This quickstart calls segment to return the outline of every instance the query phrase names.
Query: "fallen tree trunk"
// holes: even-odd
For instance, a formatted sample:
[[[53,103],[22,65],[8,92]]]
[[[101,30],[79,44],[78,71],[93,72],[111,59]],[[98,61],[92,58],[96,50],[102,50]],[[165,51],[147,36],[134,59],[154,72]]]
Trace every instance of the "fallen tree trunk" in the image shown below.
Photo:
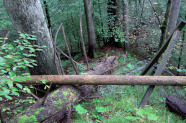
[[[42,102],[43,98],[39,99],[37,102],[20,114],[8,121],[5,122],[10,123],[16,123],[20,121],[23,123],[34,122],[41,122],[45,123],[58,122],[60,123],[66,119],[67,119],[69,113],[72,106],[80,101],[84,96],[88,96],[92,94],[95,90],[95,85],[87,85],[81,86],[78,88],[74,86],[70,86],[64,85],[63,86],[49,94],[46,100],[44,105],[42,105]],[[94,67],[91,70],[84,72],[89,75],[96,75],[101,74],[110,69],[116,64],[117,58],[118,57],[112,56],[105,60]]]
[[[29,84],[34,85],[43,84],[40,80],[44,79],[46,80],[46,84],[50,84],[50,82],[53,82],[53,84],[70,85],[76,84],[83,85],[124,85],[158,85],[165,86],[169,85],[174,86],[186,86],[186,76],[133,76],[115,75],[74,75],[33,75],[35,76],[31,76],[32,80],[28,80],[25,82],[16,82],[14,83],[25,84]]]
[[[166,102],[166,106],[170,109],[169,110],[177,114],[183,118],[185,119],[186,117],[186,102],[185,104],[182,100],[181,102],[181,99],[178,98],[171,95],[169,95],[168,97],[167,95],[165,102]]]

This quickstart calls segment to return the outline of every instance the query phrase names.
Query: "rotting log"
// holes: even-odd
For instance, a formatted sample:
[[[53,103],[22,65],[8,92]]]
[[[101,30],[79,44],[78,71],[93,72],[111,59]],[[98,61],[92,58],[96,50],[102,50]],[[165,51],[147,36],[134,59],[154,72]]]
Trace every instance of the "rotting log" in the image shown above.
[[[74,86],[70,85],[62,85],[60,88],[50,93],[47,98],[44,105],[42,105],[43,98],[40,99],[36,101],[37,102],[24,111],[20,114],[19,114],[8,121],[5,122],[10,123],[16,123],[19,121],[23,122],[21,123],[34,122],[50,123],[55,122],[60,123],[66,120],[69,116],[71,112],[71,108],[74,104],[78,103],[81,99],[90,95],[95,91],[95,85],[86,85],[78,87],[78,88]],[[85,72],[86,74],[95,75],[100,75],[107,71],[116,65],[117,57],[115,56],[111,56],[98,64],[90,70]]]
[[[31,76],[32,80],[28,80],[25,82],[18,82],[16,83],[25,84],[43,84],[40,80],[44,79],[46,80],[46,84],[48,84],[52,82],[55,84],[68,85],[78,84],[79,85],[158,85],[165,86],[169,85],[174,86],[186,86],[186,76],[132,76],[114,75],[33,75],[35,76]]]

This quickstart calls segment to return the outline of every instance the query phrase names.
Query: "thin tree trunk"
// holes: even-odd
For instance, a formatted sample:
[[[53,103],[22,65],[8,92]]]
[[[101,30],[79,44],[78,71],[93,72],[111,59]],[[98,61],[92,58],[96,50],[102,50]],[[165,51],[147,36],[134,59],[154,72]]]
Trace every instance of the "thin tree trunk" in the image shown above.
[[[83,36],[82,23],[82,17],[80,12],[80,28],[81,38],[81,42],[84,55],[86,61],[87,67],[88,71],[89,69],[89,67],[88,58],[87,58],[85,46]]]
[[[29,1],[23,0],[3,0],[4,2],[4,4],[7,10],[12,23],[15,29],[23,33],[32,34],[37,36],[37,41],[32,44],[34,44],[42,46],[47,46],[47,48],[44,48],[42,52],[36,52],[37,58],[36,57],[37,65],[34,69],[30,69],[30,73],[33,75],[40,75],[57,74],[57,69],[55,65],[54,56],[55,56],[54,51],[53,45],[45,19],[40,1],[40,0]]]
[[[129,17],[128,13],[129,15],[128,8],[128,0],[124,0],[122,1],[123,5],[123,14],[124,26],[125,38],[126,42],[124,42],[124,50],[127,50],[129,47],[129,43],[128,45],[129,41],[128,43],[129,39]]]
[[[87,25],[88,36],[89,42],[88,56],[91,58],[94,58],[94,56],[96,48],[96,42],[95,35],[94,26],[92,14],[91,0],[84,0],[84,5],[86,17]]]
[[[161,27],[160,26],[161,32],[161,34],[159,47],[160,49],[163,43],[164,43],[166,39],[167,31],[168,22],[171,10],[171,0],[168,0],[167,5],[165,16],[165,18]]]
[[[185,35],[185,31],[183,31],[182,43],[180,47],[180,52],[178,61],[178,65],[177,68],[180,69],[180,67],[182,55],[184,44]],[[179,76],[179,72],[177,72],[177,76]]]

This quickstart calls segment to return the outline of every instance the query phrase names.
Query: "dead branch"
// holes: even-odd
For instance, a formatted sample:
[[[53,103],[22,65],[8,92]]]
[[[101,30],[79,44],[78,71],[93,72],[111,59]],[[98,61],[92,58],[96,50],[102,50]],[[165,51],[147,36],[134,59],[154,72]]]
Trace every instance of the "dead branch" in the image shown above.
[[[57,47],[57,48],[60,52],[62,54],[66,57],[70,59],[71,58],[67,55],[61,50],[59,50],[61,49]],[[87,69],[80,64],[74,60],[72,59],[74,63],[75,63],[85,70]]]
[[[62,24],[61,28],[62,26],[63,38],[64,36],[65,45],[69,55],[72,65],[77,75],[79,74],[75,65],[72,59],[72,58],[69,47],[68,46],[66,38],[64,28]]]
[[[89,71],[89,65],[87,56],[86,52],[85,45],[83,37],[82,23],[82,18],[81,13],[80,11],[80,26],[81,38],[81,42],[84,55],[84,56],[86,60],[87,68]]]

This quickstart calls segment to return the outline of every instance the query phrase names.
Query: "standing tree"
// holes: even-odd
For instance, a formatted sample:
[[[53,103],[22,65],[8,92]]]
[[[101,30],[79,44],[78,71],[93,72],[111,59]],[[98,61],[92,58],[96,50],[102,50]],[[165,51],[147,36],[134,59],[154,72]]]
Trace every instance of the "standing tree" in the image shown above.
[[[110,35],[109,34],[108,44],[111,45],[115,45],[116,47],[117,44],[115,40],[114,34],[114,30],[116,29],[114,29],[116,24],[117,18],[117,4],[118,0],[108,0],[108,6],[107,10],[108,14],[108,20],[109,18],[108,22],[109,20],[108,24]]]
[[[57,65],[56,65],[55,64],[54,60],[55,55],[54,52],[53,43],[50,36],[45,19],[40,1],[41,0],[30,0],[32,1],[24,0],[3,0],[4,2],[4,4],[7,10],[12,23],[15,29],[23,33],[33,34],[37,36],[37,41],[32,43],[34,44],[42,46],[47,46],[47,48],[44,48],[43,52],[37,52],[37,59],[36,57],[37,63],[37,67],[34,67],[34,69],[31,69],[30,72],[33,75],[42,75],[57,74],[57,70],[56,67],[57,66],[58,68],[59,64],[60,64],[58,59],[56,59],[57,61]]]
[[[51,29],[51,22],[49,12],[48,5],[46,0],[42,1],[44,2],[45,9],[47,21],[48,23],[48,28]]]
[[[168,24],[167,29],[167,36],[165,37],[169,38],[170,34],[172,34],[172,33],[176,27],[177,22],[179,13],[181,0],[172,0],[171,6],[171,10]]]
[[[125,38],[126,42],[124,42],[124,50],[127,50],[129,46],[128,47],[129,35],[129,17],[128,13],[129,15],[128,6],[128,0],[124,0],[122,1],[123,7],[123,20],[124,24],[123,29],[125,33]]]
[[[86,17],[87,25],[88,34],[89,44],[88,55],[90,58],[94,58],[94,54],[96,49],[96,44],[95,35],[94,26],[92,14],[91,0],[84,0],[84,5]]]

